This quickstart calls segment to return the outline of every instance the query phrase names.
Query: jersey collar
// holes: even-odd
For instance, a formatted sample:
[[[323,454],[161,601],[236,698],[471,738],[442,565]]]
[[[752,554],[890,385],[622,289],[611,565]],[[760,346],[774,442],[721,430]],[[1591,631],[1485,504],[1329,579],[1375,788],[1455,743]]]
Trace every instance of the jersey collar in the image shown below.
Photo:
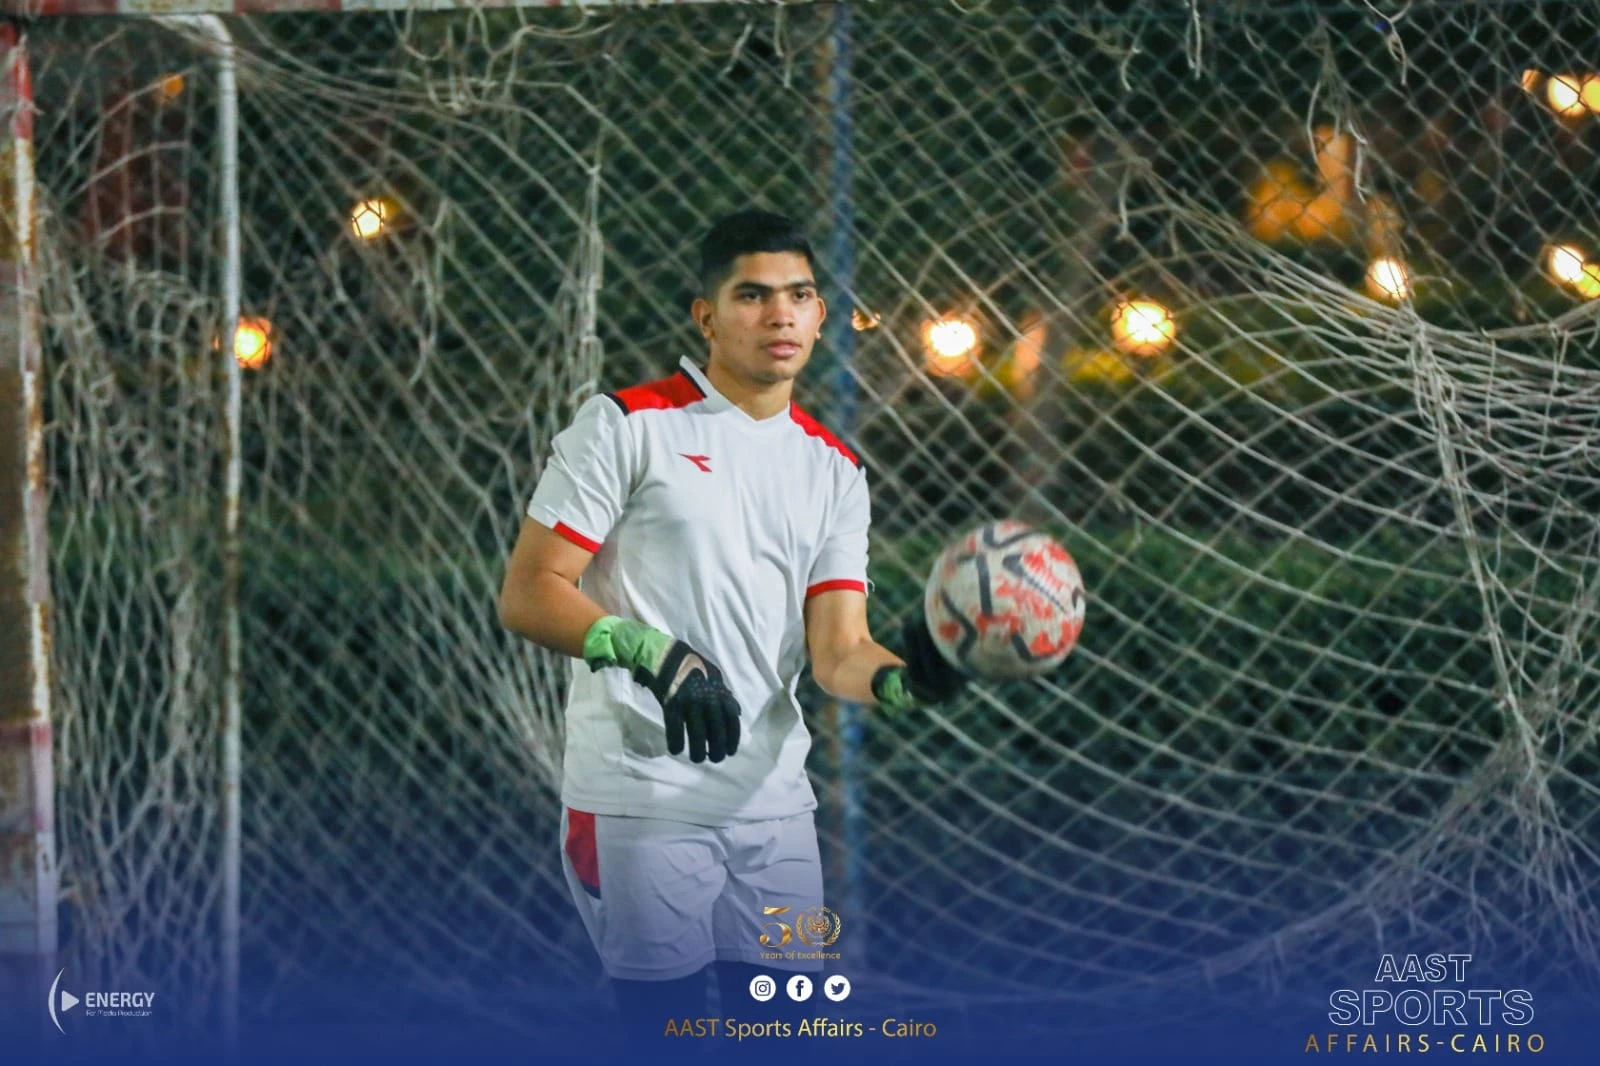
[[[715,389],[702,369],[688,357],[680,357],[679,369],[705,394],[708,409],[717,413],[728,412],[742,420],[751,427],[770,428],[792,423],[792,401],[788,408],[766,419],[756,419]]]

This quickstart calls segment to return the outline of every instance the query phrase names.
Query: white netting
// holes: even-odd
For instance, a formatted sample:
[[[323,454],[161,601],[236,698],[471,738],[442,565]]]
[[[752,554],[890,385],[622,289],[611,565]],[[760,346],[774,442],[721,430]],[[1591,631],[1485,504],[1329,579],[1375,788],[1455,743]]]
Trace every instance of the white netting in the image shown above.
[[[984,685],[961,704],[868,729],[858,753],[818,714],[815,768],[835,892],[849,892],[876,973],[928,988],[978,980],[1002,995],[1075,995],[1271,969],[1379,937],[1397,922],[1515,954],[1556,943],[1594,965],[1595,821],[1600,374],[1594,343],[1600,119],[1583,104],[1589,4],[1415,3],[1392,25],[1360,3],[1045,12],[997,0],[971,12],[944,3],[850,5],[848,94],[839,5],[232,19],[239,40],[245,315],[271,320],[272,357],[244,382],[244,937],[250,972],[297,979],[377,963],[445,1000],[487,975],[593,976],[592,961],[555,873],[560,664],[515,643],[493,620],[500,567],[547,443],[588,390],[657,375],[700,345],[686,315],[695,238],[716,214],[754,201],[810,223],[835,284],[850,249],[854,300],[834,291],[834,330],[802,400],[863,452],[875,490],[874,626],[887,635],[942,541],[983,518],[1017,514],[1048,525],[1073,548],[1091,593],[1085,637],[1063,674],[1032,684]],[[76,957],[108,972],[215,974],[220,478],[215,61],[198,41],[141,20],[87,20],[34,27],[57,577],[62,851]],[[982,344],[977,357],[925,355],[924,322],[964,314]]]

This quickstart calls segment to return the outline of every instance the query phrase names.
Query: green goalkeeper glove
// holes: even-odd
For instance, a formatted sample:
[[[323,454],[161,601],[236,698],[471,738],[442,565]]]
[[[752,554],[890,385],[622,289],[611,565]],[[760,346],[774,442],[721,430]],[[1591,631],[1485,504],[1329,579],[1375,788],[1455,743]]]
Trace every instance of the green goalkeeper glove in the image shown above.
[[[586,634],[582,655],[592,671],[617,665],[631,670],[634,680],[654,694],[662,706],[668,753],[678,755],[684,751],[686,738],[692,763],[717,762],[737,752],[740,736],[740,707],[714,664],[682,641],[643,623],[610,615],[595,622]]]
[[[872,677],[871,690],[880,707],[891,716],[918,705],[944,702],[958,695],[966,686],[969,678],[945,658],[935,645],[924,615],[920,609],[902,628],[905,664],[880,667]]]

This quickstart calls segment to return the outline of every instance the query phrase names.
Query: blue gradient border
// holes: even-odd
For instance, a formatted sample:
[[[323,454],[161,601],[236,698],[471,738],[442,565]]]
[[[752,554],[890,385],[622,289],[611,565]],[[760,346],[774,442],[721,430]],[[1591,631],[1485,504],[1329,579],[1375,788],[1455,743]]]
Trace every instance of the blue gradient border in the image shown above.
[[[1041,1061],[1084,1063],[1399,1063],[1421,1061],[1584,1063],[1600,1062],[1600,1007],[1594,993],[1561,980],[1539,981],[1532,963],[1520,973],[1482,974],[1465,987],[1526,987],[1534,996],[1535,1018],[1527,1027],[1489,1026],[1484,1033],[1541,1033],[1542,1052],[1455,1053],[1433,1028],[1430,1052],[1308,1051],[1307,1036],[1349,1031],[1395,1034],[1409,1029],[1392,1021],[1363,1029],[1330,1025],[1327,996],[1336,988],[1371,987],[1371,967],[1344,968],[1242,1006],[1237,993],[1170,990],[1132,1007],[1082,1001],[999,1008],[982,1004],[993,996],[974,988],[972,1004],[894,1011],[902,1019],[935,1024],[937,1036],[894,1038],[875,1035],[781,1039],[668,1038],[643,1049],[622,1044],[614,1017],[591,989],[554,995],[536,1004],[494,1006],[487,997],[473,1013],[388,1009],[384,1006],[419,1002],[419,990],[379,979],[349,983],[361,993],[345,995],[336,983],[307,991],[302,999],[278,1002],[279,1022],[250,1021],[242,1027],[238,1056],[229,1060],[217,1031],[140,1030],[143,1020],[75,1020],[66,1036],[54,1031],[39,1003],[44,1032],[25,1038],[4,1061],[56,1063],[270,1064],[353,1063],[729,1062],[934,1063]],[[871,1005],[871,977],[860,977],[850,1002],[820,1002],[816,1014],[881,1027],[885,1009]]]

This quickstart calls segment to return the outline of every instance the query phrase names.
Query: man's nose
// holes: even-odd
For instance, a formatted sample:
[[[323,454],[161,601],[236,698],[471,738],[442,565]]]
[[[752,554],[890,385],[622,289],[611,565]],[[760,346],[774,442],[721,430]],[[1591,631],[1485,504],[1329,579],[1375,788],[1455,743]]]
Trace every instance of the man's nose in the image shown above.
[[[778,326],[785,326],[792,325],[795,320],[795,308],[793,299],[785,295],[780,295],[767,302],[767,320],[769,325]]]

